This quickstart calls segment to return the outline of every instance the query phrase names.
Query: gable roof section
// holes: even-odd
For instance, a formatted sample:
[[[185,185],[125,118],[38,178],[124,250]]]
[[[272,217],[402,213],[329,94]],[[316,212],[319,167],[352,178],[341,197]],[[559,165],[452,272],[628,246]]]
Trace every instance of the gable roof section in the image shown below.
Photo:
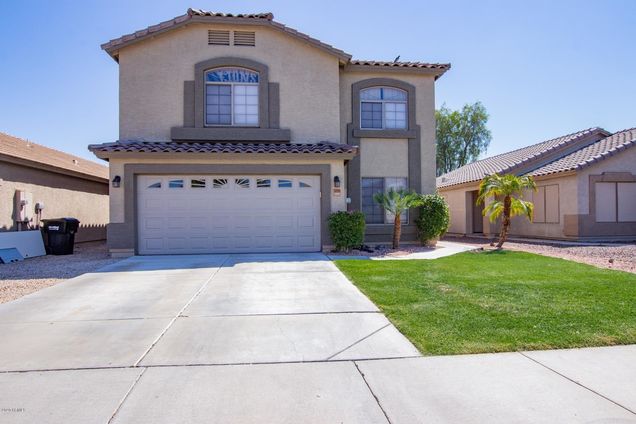
[[[341,61],[346,63],[351,59],[351,55],[343,51],[294,29],[275,21],[272,13],[238,14],[221,13],[189,8],[185,14],[177,17],[109,41],[101,46],[114,60],[118,61],[118,50],[129,45],[191,23],[230,23],[265,26],[275,29],[338,57]]]
[[[66,175],[85,176],[92,177],[88,179],[105,180],[107,183],[109,176],[109,172],[107,167],[91,161],[53,149],[0,132],[0,158],[5,160],[9,159],[11,162],[48,170]]]
[[[471,182],[480,181],[484,176],[496,173],[507,173],[523,166],[530,166],[531,162],[539,162],[547,156],[560,150],[568,146],[573,145],[591,136],[597,135],[605,137],[611,134],[606,131],[598,127],[594,127],[545,141],[509,152],[497,155],[477,161],[459,168],[443,175],[437,178],[437,187],[442,188]]]
[[[633,128],[621,131],[578,150],[548,164],[540,167],[526,174],[534,176],[539,176],[581,169],[603,160],[636,145],[636,128]]]
[[[415,62],[391,62],[367,60],[352,60],[352,55],[274,20],[274,16],[271,12],[247,14],[236,14],[215,12],[189,8],[185,14],[135,32],[127,34],[103,44],[100,46],[117,62],[120,49],[143,40],[192,23],[218,23],[266,26],[282,32],[299,40],[338,57],[341,63],[346,65],[347,69],[362,71],[398,71],[416,73],[431,74],[438,78],[450,69],[450,64]]]

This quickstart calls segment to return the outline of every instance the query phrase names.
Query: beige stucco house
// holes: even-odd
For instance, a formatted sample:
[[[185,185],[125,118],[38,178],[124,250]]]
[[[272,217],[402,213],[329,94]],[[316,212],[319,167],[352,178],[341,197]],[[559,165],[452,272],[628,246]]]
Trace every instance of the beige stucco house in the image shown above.
[[[185,15],[112,40],[101,47],[119,64],[120,86],[120,125],[118,142],[88,146],[98,157],[109,161],[111,186],[108,240],[111,252],[118,255],[192,253],[318,251],[330,245],[326,219],[332,211],[361,210],[367,215],[367,242],[389,241],[391,232],[390,219],[373,203],[372,194],[393,187],[404,187],[426,193],[435,191],[434,83],[451,65],[414,62],[385,62],[353,60],[347,53],[275,21],[271,13],[235,15],[189,9]],[[415,239],[414,210],[404,231],[405,239]]]
[[[497,224],[492,224],[482,214],[483,207],[475,204],[479,183],[485,175],[510,173],[518,175],[529,175],[534,178],[538,188],[536,192],[525,192],[524,198],[533,202],[535,210],[532,222],[520,217],[513,218],[510,233],[514,236],[551,239],[636,239],[636,147],[636,129],[625,130],[612,134],[600,128],[591,128],[478,161],[438,177],[437,182],[439,192],[447,199],[451,212],[450,234],[476,234],[493,235],[498,233]]]
[[[109,177],[107,167],[85,159],[0,132],[0,232],[32,230],[40,228],[40,219],[68,217],[80,219],[80,228],[76,236],[76,242],[102,240],[106,239],[106,225],[108,221],[108,205]]]

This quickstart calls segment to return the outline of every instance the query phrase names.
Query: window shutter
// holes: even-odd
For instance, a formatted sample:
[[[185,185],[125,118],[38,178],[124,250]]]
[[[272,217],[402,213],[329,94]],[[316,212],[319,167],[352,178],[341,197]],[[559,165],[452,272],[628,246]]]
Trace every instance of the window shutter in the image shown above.
[[[255,46],[255,32],[249,31],[234,31],[234,46]]]
[[[208,30],[208,45],[223,45],[230,46],[230,31],[216,30]]]

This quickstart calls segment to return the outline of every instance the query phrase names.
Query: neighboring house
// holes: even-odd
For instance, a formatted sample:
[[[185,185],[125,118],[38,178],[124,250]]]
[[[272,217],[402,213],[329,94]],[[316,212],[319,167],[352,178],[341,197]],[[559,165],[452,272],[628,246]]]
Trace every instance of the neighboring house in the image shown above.
[[[0,133],[0,231],[13,231],[39,228],[40,219],[67,217],[73,217],[80,220],[80,228],[76,236],[77,242],[105,239],[108,220],[108,168],[100,164],[2,133]]]
[[[480,180],[486,175],[496,173],[503,174],[530,175],[534,178],[538,188],[537,192],[525,192],[524,199],[534,202],[534,218],[532,222],[522,217],[513,218],[509,234],[526,237],[564,239],[607,239],[634,238],[636,234],[636,147],[636,129],[625,130],[612,134],[600,128],[592,128],[475,162],[438,177],[437,182],[439,192],[446,198],[451,210],[451,222],[450,233],[461,234],[481,233],[494,236],[498,230],[497,225],[489,223],[488,218],[482,216],[483,207],[475,204]]]
[[[428,194],[435,191],[435,158],[434,83],[451,65],[414,62],[384,62],[352,60],[350,55],[273,20],[272,13],[233,15],[189,9],[186,14],[108,42],[101,47],[119,64],[120,129],[118,142],[88,146],[97,156],[110,162],[110,179],[121,187],[111,189],[108,240],[111,251],[115,255],[183,253],[318,251],[331,244],[326,221],[332,211],[363,210],[367,218],[367,242],[390,242],[391,220],[372,200],[373,193],[399,186]],[[415,240],[414,210],[403,232],[406,240]]]

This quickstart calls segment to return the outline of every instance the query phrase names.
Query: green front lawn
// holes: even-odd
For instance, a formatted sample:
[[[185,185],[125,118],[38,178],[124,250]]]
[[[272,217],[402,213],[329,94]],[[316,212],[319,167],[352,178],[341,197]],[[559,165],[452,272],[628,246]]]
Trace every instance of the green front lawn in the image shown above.
[[[574,262],[527,253],[506,251],[496,252],[469,252],[434,260],[371,261],[361,260],[337,260],[336,264],[388,317],[424,354],[452,354],[562,348],[636,343],[636,275],[618,271],[606,270]]]

